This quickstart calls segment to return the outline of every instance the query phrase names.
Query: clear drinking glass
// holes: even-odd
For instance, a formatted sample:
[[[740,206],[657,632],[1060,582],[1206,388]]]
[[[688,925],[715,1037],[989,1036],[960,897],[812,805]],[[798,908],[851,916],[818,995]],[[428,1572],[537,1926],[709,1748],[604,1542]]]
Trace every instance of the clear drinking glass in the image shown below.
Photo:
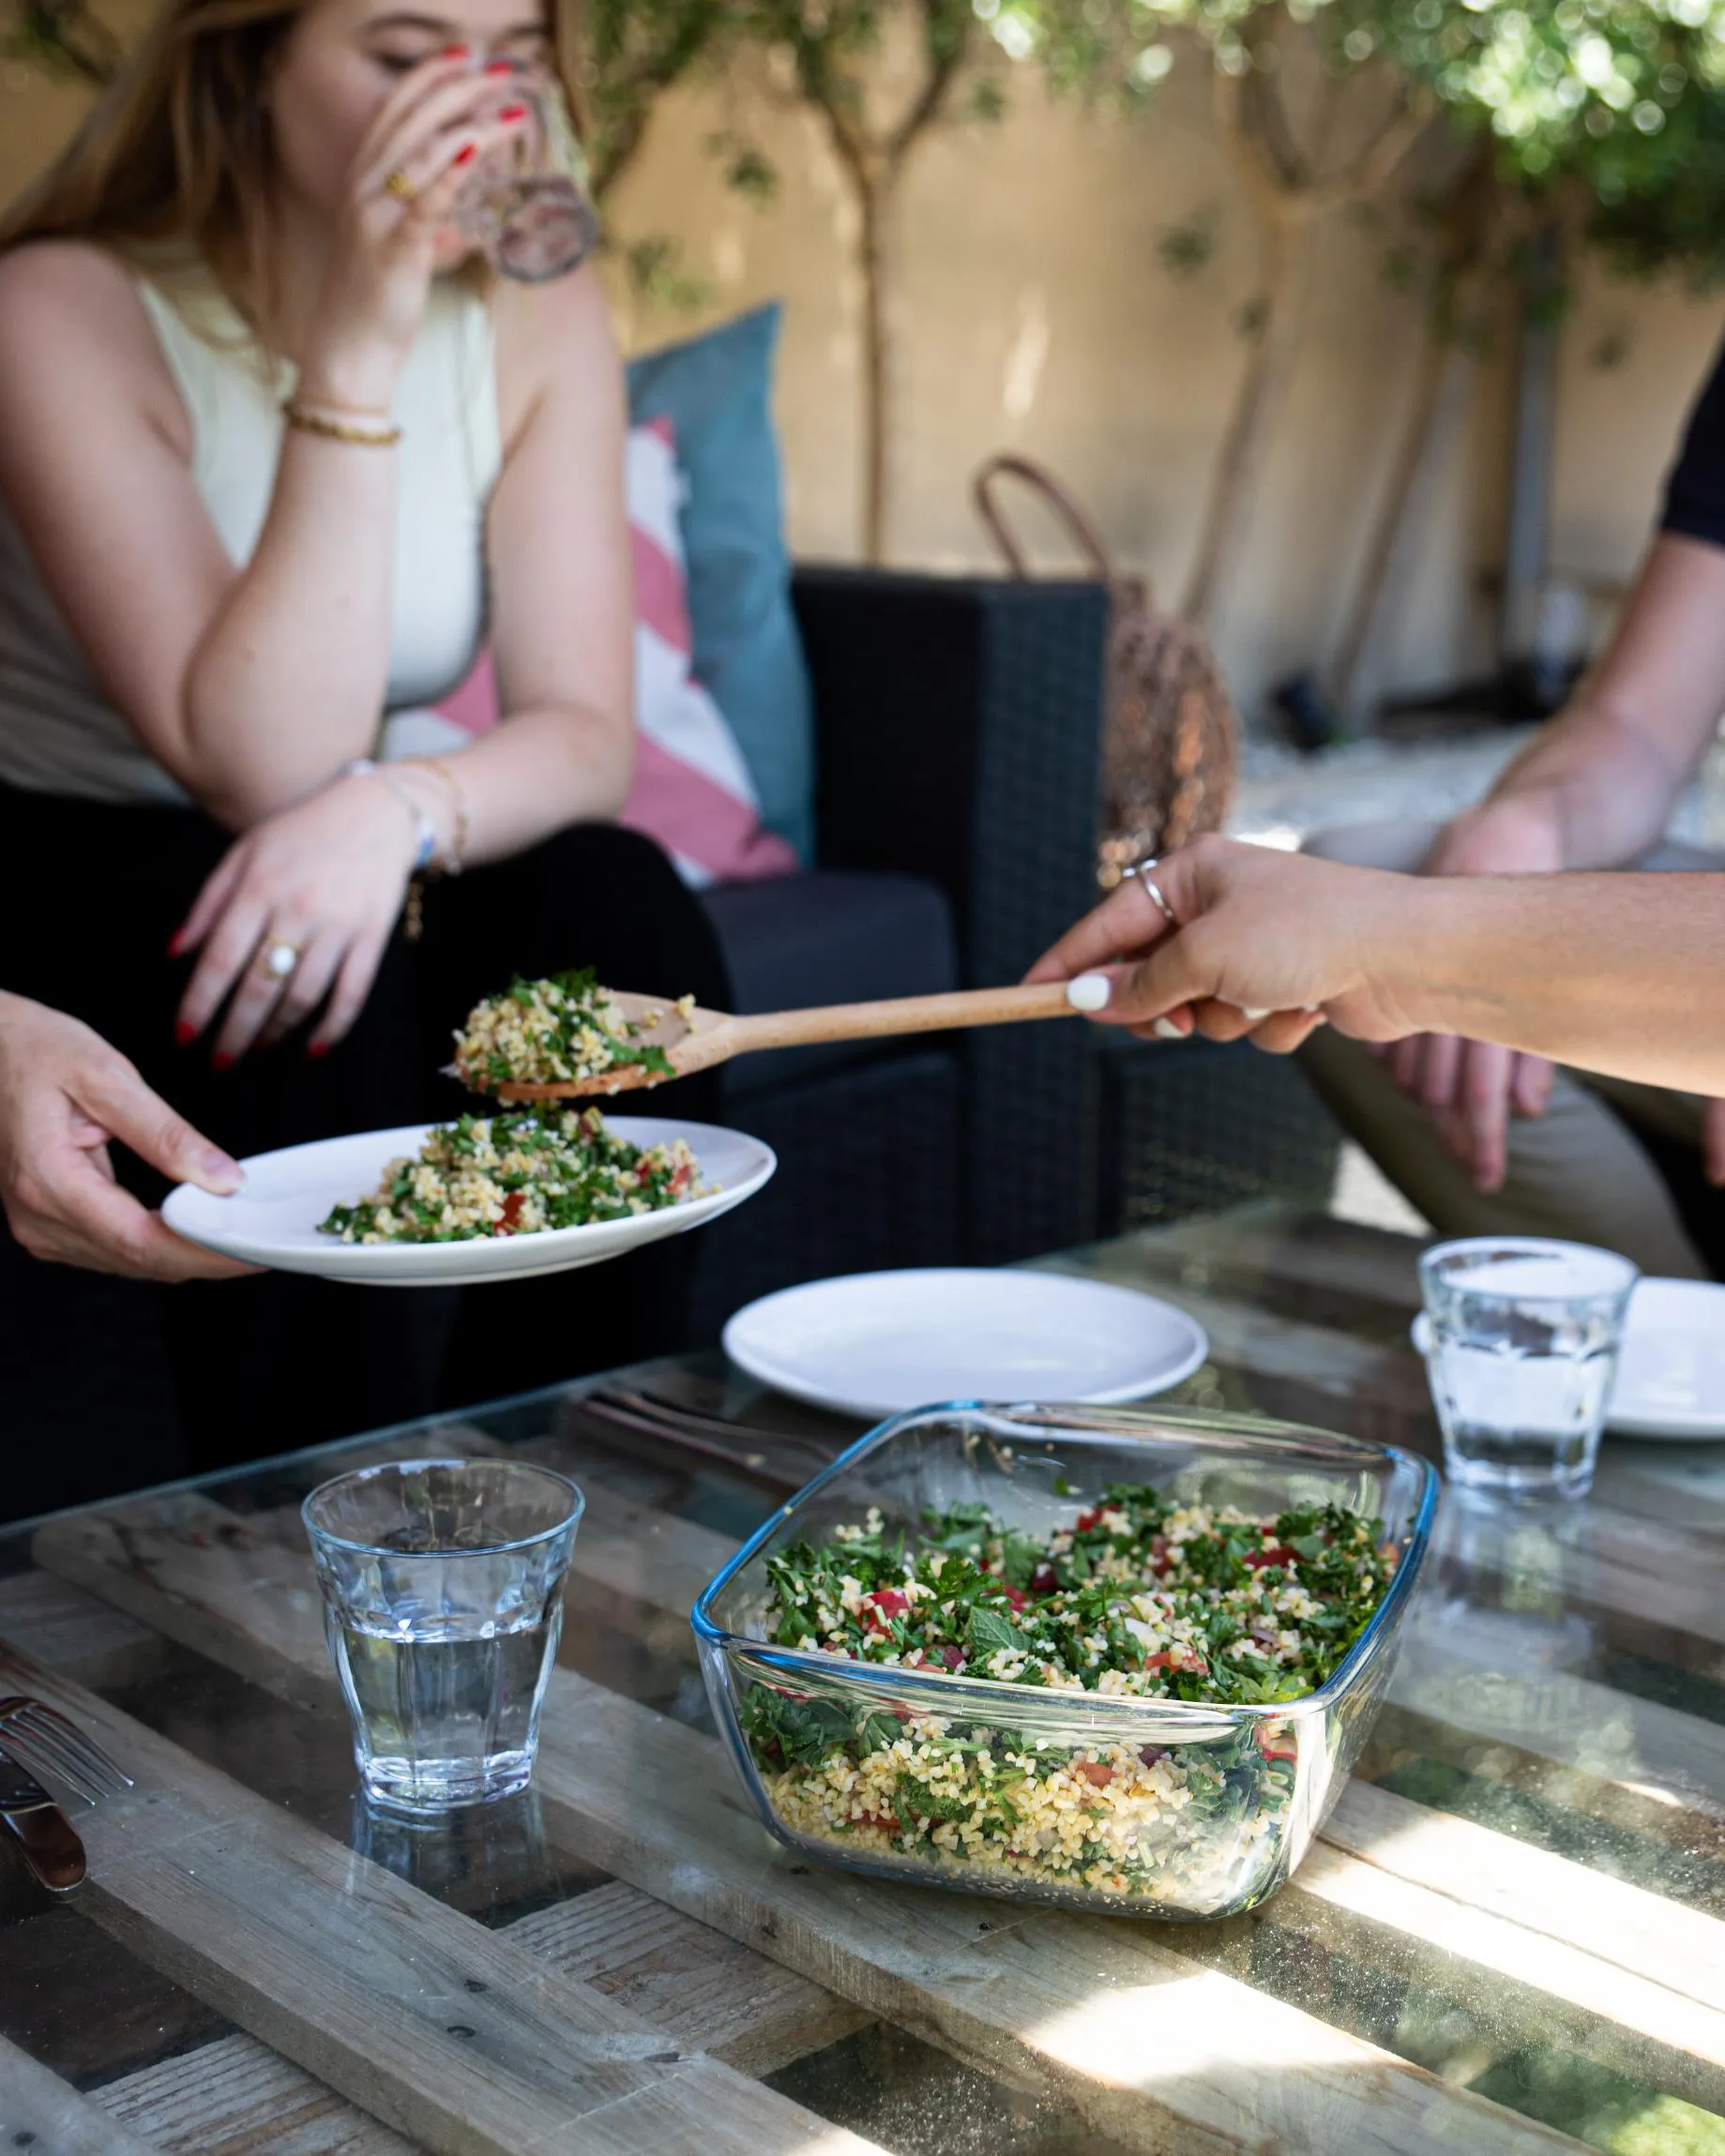
[[[302,1508],[325,1599],[327,1637],[353,1721],[356,1756],[367,1798],[394,1810],[423,1816],[512,1795],[531,1781],[539,1711],[561,1629],[563,1586],[584,1499],[572,1482],[538,1466],[511,1461],[455,1459],[390,1463],[344,1475],[313,1490]]]
[[[511,138],[479,160],[456,206],[456,226],[499,273],[518,281],[542,283],[570,273],[591,254],[599,237],[598,217],[589,194],[585,161],[562,89],[554,81],[535,69],[519,69],[499,93],[499,104],[523,107],[525,117]]]
[[[1446,1479],[1460,1490],[1528,1499],[1582,1496],[1591,1485],[1628,1299],[1640,1273],[1634,1263],[1617,1254],[1582,1244],[1536,1238],[1477,1237],[1434,1246],[1419,1259],[1427,1325],[1420,1338],[1445,1440]]]

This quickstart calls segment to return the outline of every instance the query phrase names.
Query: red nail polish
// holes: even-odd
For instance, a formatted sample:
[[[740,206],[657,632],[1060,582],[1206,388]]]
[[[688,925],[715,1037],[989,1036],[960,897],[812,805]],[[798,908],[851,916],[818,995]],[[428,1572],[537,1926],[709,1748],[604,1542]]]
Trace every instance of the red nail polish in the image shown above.
[[[218,1072],[224,1072],[233,1066],[237,1059],[230,1052],[218,1049],[212,1056],[212,1068]]]
[[[330,1044],[324,1041],[314,1040],[309,1043],[305,1051],[308,1058],[311,1060],[320,1059],[327,1053]]]
[[[464,44],[455,44],[444,49],[438,55],[439,60],[450,62],[466,59],[469,55],[470,48]]]
[[[517,71],[516,62],[505,59],[492,61],[487,64],[483,71],[487,76],[493,77],[513,76]]]
[[[457,153],[452,161],[453,166],[459,168],[466,166],[474,159],[477,154],[476,144],[468,144]]]
[[[497,116],[500,123],[514,123],[527,118],[527,108],[521,104],[511,104],[502,109]]]
[[[176,958],[183,951],[185,941],[185,930],[182,928],[175,931],[168,943],[167,954],[171,958]]]
[[[174,1028],[175,1044],[181,1047],[187,1046],[196,1038],[198,1029],[190,1021],[181,1018],[176,1020]]]

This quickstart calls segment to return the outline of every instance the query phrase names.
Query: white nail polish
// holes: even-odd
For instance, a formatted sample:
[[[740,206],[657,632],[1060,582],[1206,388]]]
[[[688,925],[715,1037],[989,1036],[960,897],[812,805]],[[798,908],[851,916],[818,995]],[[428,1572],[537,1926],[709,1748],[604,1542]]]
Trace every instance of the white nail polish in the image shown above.
[[[1173,1041],[1181,1041],[1187,1037],[1181,1029],[1166,1017],[1158,1017],[1153,1023],[1153,1031],[1157,1038]]]
[[[1262,1021],[1272,1014],[1268,1008],[1255,1008],[1242,1007],[1242,1014],[1245,1018],[1254,1024]]]
[[[1067,998],[1069,1004],[1075,1011],[1089,1013],[1098,1012],[1107,1007],[1112,996],[1112,984],[1106,975],[1091,973],[1076,977],[1067,984]]]

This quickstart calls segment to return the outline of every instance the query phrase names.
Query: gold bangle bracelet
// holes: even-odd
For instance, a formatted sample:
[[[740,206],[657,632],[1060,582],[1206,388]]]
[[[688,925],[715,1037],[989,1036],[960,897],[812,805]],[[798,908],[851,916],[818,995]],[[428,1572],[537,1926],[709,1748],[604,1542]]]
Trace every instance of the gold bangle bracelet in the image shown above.
[[[422,760],[426,768],[445,783],[451,794],[454,819],[450,855],[446,867],[446,873],[461,874],[468,844],[469,822],[466,790],[458,775],[440,758],[429,757]]]
[[[333,418],[289,400],[282,404],[282,411],[288,427],[318,437],[354,445],[380,447],[394,446],[401,438],[401,428],[394,425],[374,429],[355,426]]]

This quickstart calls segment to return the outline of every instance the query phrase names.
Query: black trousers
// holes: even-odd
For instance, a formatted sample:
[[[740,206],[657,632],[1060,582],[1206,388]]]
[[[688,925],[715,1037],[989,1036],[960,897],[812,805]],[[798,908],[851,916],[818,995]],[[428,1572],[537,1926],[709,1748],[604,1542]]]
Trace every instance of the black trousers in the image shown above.
[[[725,1008],[730,987],[709,918],[651,841],[607,824],[570,827],[518,856],[430,886],[420,942],[394,937],[363,1015],[345,1042],[313,1063],[299,1034],[216,1074],[206,1041],[177,1048],[172,1024],[192,961],[169,961],[166,945],[230,840],[194,808],[105,805],[0,788],[0,984],[83,1018],[134,1061],[154,1088],[235,1156],[344,1133],[450,1116],[474,1101],[441,1071],[467,1010],[510,980],[591,963],[608,984]],[[677,1238],[619,1261],[543,1279],[466,1290],[356,1289],[287,1274],[170,1288],[106,1280],[31,1260],[8,1239],[0,1254],[0,1518],[250,1459],[449,1407],[477,1403],[682,1346],[688,1246]],[[688,1078],[654,1095],[654,1112],[712,1120],[715,1079]],[[166,1186],[139,1162],[119,1160],[121,1178],[152,1204]]]

